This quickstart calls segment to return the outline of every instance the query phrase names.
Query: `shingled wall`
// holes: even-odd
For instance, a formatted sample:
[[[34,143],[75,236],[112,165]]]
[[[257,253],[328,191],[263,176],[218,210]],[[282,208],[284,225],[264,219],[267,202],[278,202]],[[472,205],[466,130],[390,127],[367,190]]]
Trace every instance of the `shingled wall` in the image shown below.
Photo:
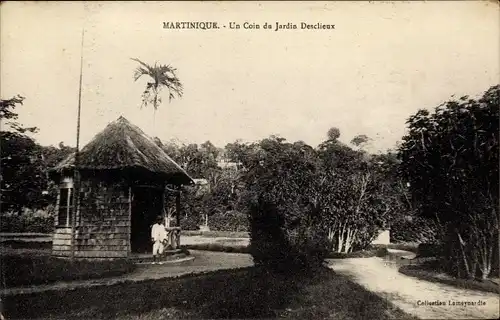
[[[127,257],[130,252],[130,232],[131,228],[130,209],[130,189],[124,180],[106,179],[91,176],[82,178],[80,189],[81,199],[77,217],[78,221],[75,232],[76,245],[75,257],[84,258],[114,258]],[[71,252],[71,228],[56,228],[53,240],[53,254],[57,256],[69,256]]]

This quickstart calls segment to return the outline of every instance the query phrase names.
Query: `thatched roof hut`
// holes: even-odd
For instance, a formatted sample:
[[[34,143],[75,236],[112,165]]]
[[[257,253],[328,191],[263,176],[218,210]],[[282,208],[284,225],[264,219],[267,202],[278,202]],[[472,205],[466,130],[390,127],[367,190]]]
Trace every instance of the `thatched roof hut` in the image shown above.
[[[79,158],[79,170],[135,170],[139,172],[149,173],[168,180],[170,184],[184,185],[185,184],[194,184],[193,179],[173,160],[148,136],[138,127],[134,125],[123,117],[119,117],[117,120],[109,124],[103,131],[98,134],[80,151]],[[51,170],[52,174],[70,172],[74,169],[75,155],[71,154]]]
[[[74,209],[73,173],[75,168],[75,155],[70,155],[50,171],[51,176],[59,185],[57,204],[57,215],[53,240],[53,255],[58,256],[70,256],[73,252],[76,257],[87,258],[103,258],[130,257],[133,253],[149,252],[151,244],[150,227],[158,216],[164,214],[165,194],[168,190],[176,189],[177,225],[172,243],[177,250],[180,243],[181,185],[194,184],[193,179],[177,164],[148,136],[139,128],[121,116],[98,134],[81,150],[78,164],[79,180],[79,201]]]

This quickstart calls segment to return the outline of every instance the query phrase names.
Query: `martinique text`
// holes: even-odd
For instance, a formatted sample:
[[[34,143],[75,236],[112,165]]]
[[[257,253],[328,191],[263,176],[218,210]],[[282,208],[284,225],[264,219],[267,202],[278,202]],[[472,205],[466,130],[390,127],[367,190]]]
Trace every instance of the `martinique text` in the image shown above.
[[[200,22],[163,22],[163,28],[166,29],[199,29],[204,30],[215,29],[219,29],[218,23],[216,22],[204,22],[198,21]]]

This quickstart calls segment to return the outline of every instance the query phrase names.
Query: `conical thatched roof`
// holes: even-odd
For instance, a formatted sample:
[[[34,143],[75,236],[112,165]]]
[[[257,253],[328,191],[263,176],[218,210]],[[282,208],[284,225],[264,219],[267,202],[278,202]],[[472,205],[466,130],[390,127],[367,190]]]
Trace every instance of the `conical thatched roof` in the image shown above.
[[[144,169],[150,172],[171,180],[178,184],[193,184],[192,178],[173,160],[148,136],[138,127],[131,123],[123,117],[119,117],[117,120],[109,124],[104,130],[99,133],[80,151],[79,158],[79,169],[84,170],[102,170],[125,169]],[[71,154],[52,169],[53,172],[60,172],[73,169],[75,160],[74,154]]]

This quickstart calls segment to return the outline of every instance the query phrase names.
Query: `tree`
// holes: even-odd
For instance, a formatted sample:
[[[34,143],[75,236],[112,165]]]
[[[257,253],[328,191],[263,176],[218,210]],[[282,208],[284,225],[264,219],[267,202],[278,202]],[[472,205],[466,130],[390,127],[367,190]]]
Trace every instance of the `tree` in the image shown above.
[[[207,141],[200,145],[201,152],[202,151],[210,160],[215,162],[217,160],[219,153],[219,149],[213,145],[210,141]]]
[[[231,198],[235,195],[230,191],[235,189],[236,185],[234,174],[225,169],[219,167],[217,161],[220,151],[209,140],[200,145],[195,144],[191,144],[179,146],[174,143],[162,143],[158,138],[156,143],[170,156],[178,163],[192,176],[197,179],[206,179],[208,183],[206,186],[197,186],[186,189],[183,196],[185,199],[184,203],[190,203],[185,208],[184,212],[190,212],[192,221],[198,226],[198,222],[202,219],[204,224],[208,226],[209,218],[212,214],[222,213],[229,207],[234,207]]]
[[[0,99],[0,122],[8,121],[3,124],[8,126],[13,131],[17,132],[21,134],[28,133],[34,133],[38,131],[38,128],[34,127],[30,127],[26,128],[22,125],[17,122],[18,117],[18,113],[13,110],[19,105],[23,105],[25,99],[22,95],[17,95],[9,99]]]
[[[183,86],[178,78],[176,74],[177,70],[169,65],[164,65],[156,63],[152,65],[147,64],[136,58],[131,59],[137,62],[141,65],[135,70],[134,77],[135,82],[143,76],[149,77],[152,80],[147,82],[145,90],[142,95],[142,107],[152,104],[154,109],[156,110],[162,102],[161,95],[161,91],[165,88],[167,88],[169,95],[169,101],[177,96],[177,97],[181,97],[183,93]]]
[[[357,147],[361,147],[362,146],[370,141],[370,138],[367,136],[363,134],[355,136],[351,141],[351,144]]]
[[[64,145],[64,143],[60,142],[57,147],[53,146],[41,146],[41,158],[44,174],[45,172],[45,178],[48,182],[47,191],[48,191],[47,198],[51,203],[55,203],[57,194],[57,186],[55,182],[49,178],[49,170],[54,167],[60,162],[71,154],[73,154],[76,150],[76,148]]]
[[[222,215],[228,211],[234,210],[237,206],[239,193],[239,180],[240,176],[237,170],[233,168],[220,168],[217,170],[211,170],[209,174],[207,192],[205,193],[203,198],[204,216],[205,225],[209,226],[209,217],[216,214]]]
[[[47,200],[43,196],[42,191],[46,190],[48,182],[46,175],[46,169],[43,162],[42,155],[42,148],[30,137],[25,133],[32,133],[38,131],[37,127],[27,128],[17,122],[18,114],[15,109],[23,104],[24,97],[18,95],[10,99],[0,100],[0,121],[5,123],[10,131],[0,131],[1,171],[0,179],[1,183],[1,192],[2,210],[7,211],[11,210],[20,214],[23,208],[39,208],[47,205]]]
[[[2,154],[1,158],[2,176],[1,186],[2,192],[2,210],[7,211],[11,210],[20,214],[23,208],[30,208],[32,209],[44,207],[47,203],[42,194],[47,189],[48,183],[46,176],[46,169],[41,157],[42,149],[32,138],[16,132],[2,132],[1,137],[1,148]]]
[[[338,128],[334,127],[333,127],[329,129],[327,133],[327,139],[330,141],[337,141],[340,136],[340,130]]]
[[[170,157],[176,162],[180,164],[181,166],[185,165],[181,162],[181,154],[180,152],[181,146],[172,141],[167,142],[163,142],[159,139],[157,139],[157,145]]]
[[[228,143],[225,147],[225,155],[229,161],[236,163],[238,168],[240,169],[249,167],[252,157],[257,151],[259,147],[257,143],[251,144],[246,144],[238,140],[232,143]]]
[[[321,161],[322,175],[321,182],[318,192],[322,205],[324,222],[328,229],[328,237],[331,243],[331,247],[334,251],[347,253],[357,249],[362,249],[369,245],[380,229],[386,227],[392,216],[397,210],[398,199],[393,194],[393,178],[390,174],[395,171],[385,170],[394,166],[381,156],[368,155],[361,151],[357,151],[335,140],[328,140],[321,144],[317,150]]]
[[[433,113],[421,109],[407,120],[409,130],[400,147],[399,156],[402,161],[402,172],[409,181],[412,196],[418,204],[418,208],[421,215],[434,218],[443,229],[447,270],[457,276],[473,278],[479,275],[483,278],[489,277],[494,259],[498,259],[498,167],[498,153],[499,127],[498,127],[500,87],[499,84],[486,91],[481,98],[477,100],[466,97],[449,101],[435,108]]]
[[[53,146],[46,146],[42,147],[42,154],[43,160],[46,166],[47,170],[55,166],[64,159],[71,154],[75,152],[75,147],[66,146],[63,142],[60,142],[57,147]]]
[[[310,269],[320,265],[326,252],[326,236],[321,219],[319,203],[317,197],[317,187],[319,168],[317,159],[314,149],[306,145],[302,146],[295,144],[287,143],[283,138],[271,137],[261,141],[255,151],[247,154],[246,160],[247,164],[243,179],[245,183],[245,193],[242,197],[246,204],[249,216],[251,232],[251,241],[250,250],[255,263],[280,270]]]
[[[217,160],[218,150],[209,140],[200,146],[193,144],[184,145],[178,148],[178,160],[180,165],[195,178],[203,178],[208,179],[212,172],[218,170]]]

